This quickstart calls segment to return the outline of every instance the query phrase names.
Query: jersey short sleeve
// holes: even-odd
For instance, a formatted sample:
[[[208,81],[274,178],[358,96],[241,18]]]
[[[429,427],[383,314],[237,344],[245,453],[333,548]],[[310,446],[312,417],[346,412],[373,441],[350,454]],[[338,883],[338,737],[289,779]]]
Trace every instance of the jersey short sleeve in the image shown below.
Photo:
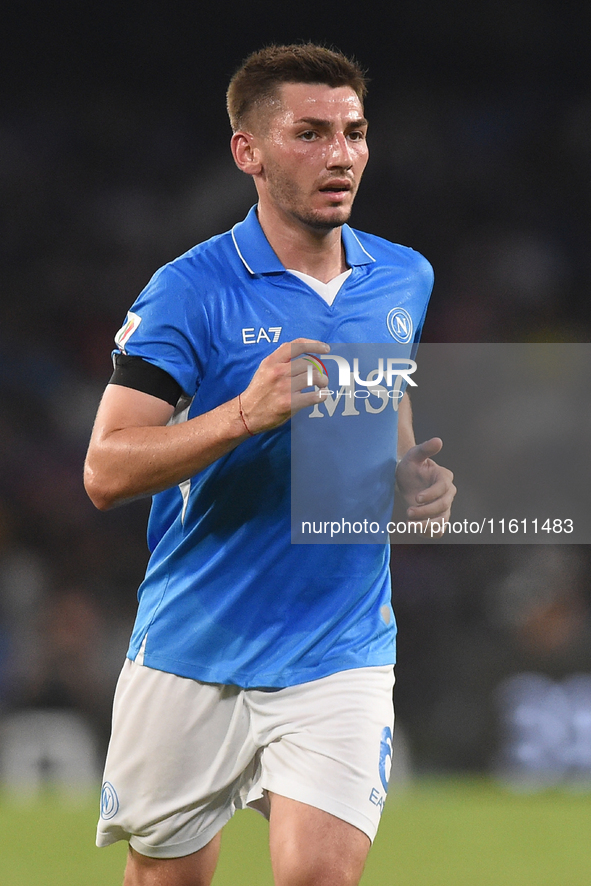
[[[165,371],[178,383],[185,394],[192,398],[198,389],[210,346],[209,324],[203,306],[203,297],[195,283],[184,271],[182,258],[160,269],[140,294],[128,313],[124,324],[115,337],[115,343],[122,354],[140,357]]]

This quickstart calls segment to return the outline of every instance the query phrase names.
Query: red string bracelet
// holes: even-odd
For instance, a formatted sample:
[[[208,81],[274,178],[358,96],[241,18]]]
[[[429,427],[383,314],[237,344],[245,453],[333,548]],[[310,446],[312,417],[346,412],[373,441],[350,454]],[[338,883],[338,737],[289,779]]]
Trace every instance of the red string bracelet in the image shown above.
[[[241,419],[247,432],[251,437],[255,436],[249,429],[244,416],[241,403],[241,396],[239,393],[238,397],[239,403],[239,410]]]

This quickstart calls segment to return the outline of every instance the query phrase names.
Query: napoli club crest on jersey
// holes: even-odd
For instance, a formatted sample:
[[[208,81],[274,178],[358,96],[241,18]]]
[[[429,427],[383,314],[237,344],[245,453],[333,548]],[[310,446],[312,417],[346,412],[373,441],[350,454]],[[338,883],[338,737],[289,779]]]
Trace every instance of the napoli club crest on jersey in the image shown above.
[[[391,310],[387,317],[387,326],[390,333],[394,340],[400,343],[405,344],[409,343],[412,339],[414,330],[412,318],[406,310],[400,307]]]

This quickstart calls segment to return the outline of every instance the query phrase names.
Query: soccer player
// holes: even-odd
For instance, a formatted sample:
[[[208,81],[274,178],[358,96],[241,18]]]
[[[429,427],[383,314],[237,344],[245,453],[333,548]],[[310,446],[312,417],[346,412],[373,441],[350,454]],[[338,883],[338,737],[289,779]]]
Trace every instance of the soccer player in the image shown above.
[[[315,369],[311,391],[303,353],[328,354],[331,342],[392,342],[395,330],[386,320],[398,308],[417,342],[432,285],[432,268],[414,251],[353,230],[346,224],[368,157],[364,111],[365,76],[357,64],[336,51],[311,44],[269,47],[249,56],[231,80],[228,95],[234,161],[255,183],[259,203],[232,230],[197,246],[158,271],[136,301],[116,339],[113,375],[100,405],[87,456],[84,483],[93,502],[102,510],[146,493],[154,495],[148,530],[151,558],[140,590],[137,619],[115,697],[112,735],[106,763],[97,842],[130,841],[124,886],[199,886],[212,882],[222,829],[237,808],[251,805],[269,817],[272,868],[278,886],[347,886],[358,884],[385,798],[392,747],[392,700],[395,624],[390,605],[388,544],[296,545],[290,544],[290,415],[321,404],[326,377]],[[433,461],[441,440],[415,445],[406,396],[399,409],[397,484],[413,520],[447,519],[455,490],[450,472]]]

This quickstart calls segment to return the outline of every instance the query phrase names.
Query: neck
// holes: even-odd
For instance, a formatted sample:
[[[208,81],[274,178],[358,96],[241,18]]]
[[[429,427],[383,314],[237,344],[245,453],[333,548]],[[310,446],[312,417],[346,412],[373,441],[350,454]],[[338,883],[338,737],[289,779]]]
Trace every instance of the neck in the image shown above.
[[[259,222],[272,248],[285,267],[307,274],[325,283],[344,272],[347,268],[341,234],[341,227],[322,229],[315,229],[274,209],[259,202],[258,211]]]

